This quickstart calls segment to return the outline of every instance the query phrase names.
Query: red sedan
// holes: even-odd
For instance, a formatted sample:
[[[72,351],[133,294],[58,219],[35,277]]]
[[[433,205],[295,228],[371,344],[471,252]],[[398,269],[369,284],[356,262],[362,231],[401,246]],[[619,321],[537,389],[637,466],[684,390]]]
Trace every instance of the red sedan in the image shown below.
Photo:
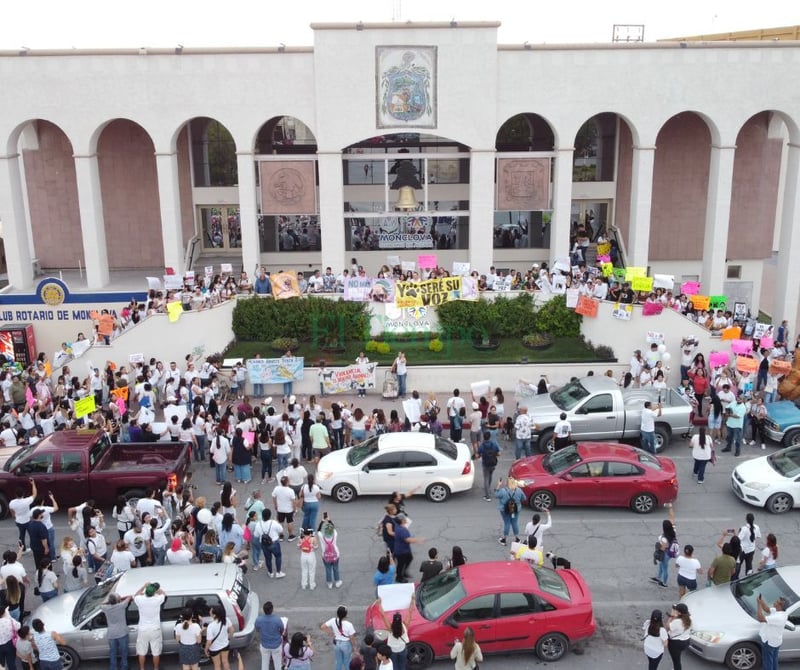
[[[509,475],[517,480],[524,491],[530,507],[537,510],[549,509],[557,505],[576,505],[629,507],[638,513],[650,513],[660,505],[674,501],[678,493],[678,483],[674,462],[668,458],[656,456],[637,448],[621,444],[585,442],[569,446],[554,453],[523,458],[513,463]]]
[[[595,630],[590,591],[583,579],[576,570],[553,570],[549,568],[532,566],[524,561],[495,561],[479,563],[469,563],[447,571],[416,586],[415,606],[408,628],[410,641],[407,646],[408,665],[415,670],[427,667],[437,658],[448,657],[456,639],[463,639],[464,629],[471,627],[484,654],[534,649],[542,661],[557,661],[565,655],[571,643],[590,637]],[[366,610],[366,626],[376,630],[376,637],[385,639],[387,633],[377,601]]]

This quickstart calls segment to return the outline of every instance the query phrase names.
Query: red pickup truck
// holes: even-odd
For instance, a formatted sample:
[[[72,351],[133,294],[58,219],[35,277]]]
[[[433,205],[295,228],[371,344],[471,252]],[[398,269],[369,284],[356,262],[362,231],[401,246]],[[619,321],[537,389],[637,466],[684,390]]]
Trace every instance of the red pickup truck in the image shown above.
[[[105,432],[94,430],[57,431],[32,446],[21,447],[5,464],[0,474],[0,520],[8,515],[8,499],[14,497],[17,488],[22,487],[28,495],[29,488],[28,479],[33,479],[42,496],[51,491],[62,507],[78,504],[92,498],[99,505],[109,505],[114,503],[119,495],[130,497],[142,497],[147,488],[164,489],[170,483],[183,482],[188,469],[190,444],[179,442],[111,443]]]

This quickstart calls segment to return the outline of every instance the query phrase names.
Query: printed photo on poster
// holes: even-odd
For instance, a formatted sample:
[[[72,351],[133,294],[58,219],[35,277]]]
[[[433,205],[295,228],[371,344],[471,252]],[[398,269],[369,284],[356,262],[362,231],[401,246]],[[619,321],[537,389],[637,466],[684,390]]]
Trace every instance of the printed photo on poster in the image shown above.
[[[612,316],[617,319],[621,320],[630,321],[632,316],[633,308],[632,304],[615,303],[614,308],[612,312]]]

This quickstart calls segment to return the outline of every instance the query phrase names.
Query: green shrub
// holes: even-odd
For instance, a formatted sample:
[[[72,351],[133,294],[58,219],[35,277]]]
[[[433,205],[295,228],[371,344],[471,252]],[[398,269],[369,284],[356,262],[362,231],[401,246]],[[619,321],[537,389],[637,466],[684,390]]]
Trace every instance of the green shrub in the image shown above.
[[[379,344],[376,340],[372,339],[366,343],[365,347],[365,351],[370,353],[373,352],[377,351],[377,349]]]
[[[274,350],[282,352],[286,352],[288,350],[294,350],[298,348],[299,342],[296,338],[288,337],[280,337],[273,339],[270,343],[270,347]]]
[[[439,338],[435,338],[430,341],[428,345],[428,349],[433,352],[437,353],[441,352],[444,348],[444,344]]]
[[[535,312],[534,332],[549,333],[556,337],[579,337],[582,317],[572,309],[566,306],[566,296],[558,295],[553,297]]]
[[[391,346],[385,342],[381,342],[376,344],[376,349],[379,354],[385,355],[391,352]]]

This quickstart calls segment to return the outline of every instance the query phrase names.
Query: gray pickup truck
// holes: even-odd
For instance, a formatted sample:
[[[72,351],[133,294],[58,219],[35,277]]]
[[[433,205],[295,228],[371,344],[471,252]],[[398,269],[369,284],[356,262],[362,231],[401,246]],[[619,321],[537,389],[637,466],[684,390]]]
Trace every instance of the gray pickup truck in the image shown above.
[[[650,400],[654,405],[660,401],[663,406],[662,415],[656,419],[655,428],[656,451],[662,451],[668,444],[672,435],[682,435],[689,432],[691,406],[686,398],[673,389],[621,389],[612,378],[590,376],[571,382],[547,394],[537,395],[520,401],[520,405],[528,408],[529,413],[536,425],[531,441],[542,452],[552,452],[554,448],[553,428],[563,411],[572,427],[573,440],[618,440],[638,437],[640,433],[641,413],[645,401]]]

